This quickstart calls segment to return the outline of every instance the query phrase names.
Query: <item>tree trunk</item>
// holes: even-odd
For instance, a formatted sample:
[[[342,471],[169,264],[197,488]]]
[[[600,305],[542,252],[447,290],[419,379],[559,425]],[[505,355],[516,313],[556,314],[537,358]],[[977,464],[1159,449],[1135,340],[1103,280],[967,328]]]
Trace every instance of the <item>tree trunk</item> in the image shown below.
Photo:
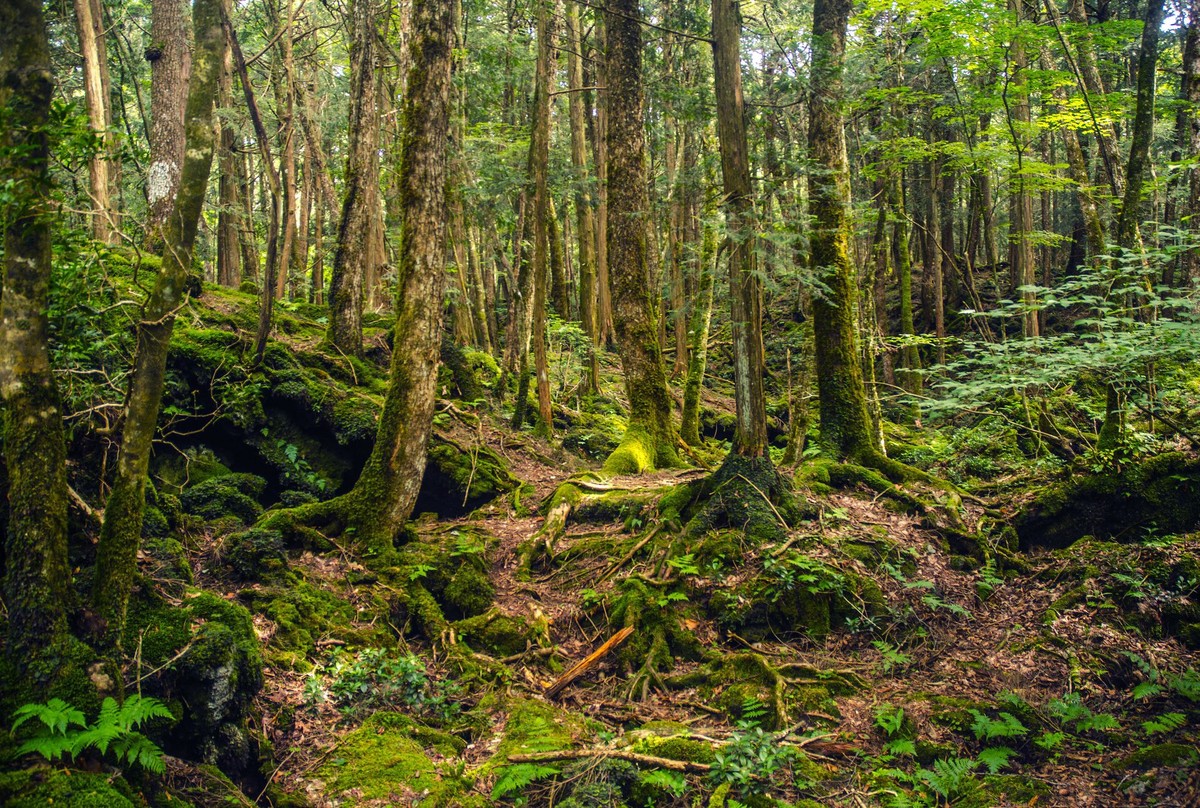
[[[809,143],[814,169],[809,175],[809,193],[812,216],[811,259],[813,271],[825,286],[825,294],[813,296],[813,310],[816,368],[820,410],[821,443],[832,457],[862,459],[879,454],[872,440],[856,334],[856,277],[849,253],[850,231],[849,209],[850,199],[849,170],[841,110],[846,32],[850,7],[850,0],[816,0],[814,7]]]
[[[102,6],[100,0],[74,0],[80,51],[83,59],[84,100],[90,129],[102,139],[103,147],[92,157],[89,168],[89,191],[92,203],[91,229],[94,239],[109,244],[115,244],[119,236],[118,214],[113,197],[113,172],[115,168],[109,131],[112,124],[106,43],[104,34]]]
[[[642,35],[638,0],[611,0],[605,15],[606,30],[607,129],[605,139],[608,155],[608,216],[606,240],[615,332],[630,408],[628,427],[621,443],[605,462],[605,471],[618,474],[641,473],[679,464],[676,449],[677,437],[671,419],[671,398],[667,385],[658,338],[657,319],[650,284],[648,254],[648,204],[645,161],[644,94],[642,82]]]
[[[92,601],[99,616],[106,622],[108,645],[119,647],[128,599],[136,570],[136,556],[141,538],[149,460],[163,393],[167,354],[176,313],[186,302],[186,281],[215,149],[213,117],[225,40],[222,34],[220,0],[196,0],[193,12],[195,47],[186,108],[186,152],[176,201],[163,232],[165,240],[160,268],[137,327],[137,346],[124,411],[118,467],[106,508],[97,553]]]
[[[697,289],[691,308],[689,322],[689,361],[684,390],[680,437],[690,446],[700,446],[702,441],[699,431],[700,396],[706,371],[707,349],[712,312],[714,279],[717,259],[716,230],[710,223],[712,216],[706,216],[702,243],[699,253],[690,255],[690,260],[695,266],[694,273],[697,279]]]
[[[1189,20],[1183,51],[1183,62],[1180,87],[1180,108],[1177,114],[1177,148],[1184,154],[1192,156],[1200,155],[1200,116],[1197,111],[1200,106],[1200,0],[1191,0],[1188,4]],[[1180,215],[1181,227],[1196,227],[1200,216],[1200,170],[1194,165],[1187,170],[1185,185],[1186,189]],[[1180,275],[1175,282],[1185,289],[1200,272],[1200,250],[1190,249],[1181,256]]]
[[[376,77],[377,68],[375,7],[371,0],[355,0],[351,10],[351,103],[349,121],[349,144],[345,172],[345,195],[335,251],[330,288],[330,317],[327,339],[338,350],[348,355],[361,356],[363,348],[362,317],[364,294],[364,269],[368,263],[372,223],[377,214],[377,198],[379,179],[379,117]]]
[[[219,203],[217,233],[217,284],[228,287],[237,287],[241,281],[241,253],[239,220],[243,214],[240,196],[242,185],[238,167],[241,157],[235,153],[236,136],[232,126],[226,121],[221,121],[218,157],[219,177]],[[219,85],[218,106],[222,108],[232,107],[232,53],[227,41],[224,47]],[[182,162],[182,129],[181,125],[179,157]],[[177,186],[178,179],[177,175],[174,180]],[[173,202],[174,187],[171,194]]]
[[[399,252],[395,326],[390,381],[373,451],[349,496],[353,507],[348,521],[371,554],[390,554],[395,537],[412,511],[423,478],[435,404],[445,278],[445,243],[447,155],[454,23],[451,0],[414,0],[412,8],[412,61],[405,92],[401,161],[399,166],[401,247]]]
[[[1126,184],[1116,229],[1117,245],[1124,249],[1132,249],[1137,245],[1143,191],[1150,169],[1149,154],[1153,134],[1158,44],[1164,9],[1164,0],[1148,0],[1141,44],[1138,59],[1138,76],[1135,116],[1132,129],[1131,146],[1125,178]]]
[[[1011,93],[1011,100],[1005,100],[1009,106],[1010,130],[1016,155],[1016,166],[1010,202],[1009,260],[1014,294],[1019,294],[1023,305],[1023,336],[1035,339],[1039,334],[1039,320],[1036,310],[1036,295],[1030,288],[1037,283],[1036,266],[1032,237],[1034,229],[1033,196],[1027,185],[1024,163],[1030,146],[1028,133],[1032,122],[1029,94],[1028,58],[1022,38],[1019,34],[1014,40],[1012,51],[1014,77],[1006,93]],[[1023,0],[1010,0],[1010,7],[1014,10],[1018,25],[1024,21]]]
[[[613,285],[610,278],[609,240],[608,233],[610,225],[609,206],[610,168],[608,131],[610,124],[610,112],[613,108],[612,96],[608,86],[611,66],[606,53],[596,49],[592,51],[596,67],[596,84],[602,88],[597,90],[595,124],[593,128],[594,163],[597,179],[597,205],[595,221],[598,299],[597,316],[597,344],[608,345],[613,335],[613,304],[612,295]],[[608,49],[608,40],[605,29],[607,15],[597,14],[595,39]]]
[[[748,458],[765,457],[767,445],[764,383],[765,364],[762,349],[761,287],[755,271],[756,233],[746,133],[739,44],[741,27],[736,0],[712,0],[713,25],[714,81],[717,105],[717,125],[721,156],[725,212],[729,243],[729,269],[736,419],[733,452]]]
[[[295,71],[292,36],[294,17],[293,0],[282,0],[282,13],[276,22],[283,34],[278,39],[279,61],[272,73],[276,102],[276,112],[278,120],[277,139],[282,142],[280,158],[280,169],[282,192],[282,239],[279,252],[278,271],[273,292],[274,298],[282,300],[292,278],[297,225],[297,179],[295,110]]]
[[[0,107],[6,110],[6,126],[0,130],[0,170],[9,184],[4,223],[4,271],[0,279],[0,386],[8,504],[4,586],[8,636],[5,648],[10,660],[42,687],[55,673],[52,646],[67,633],[67,614],[72,594],[67,552],[67,501],[66,448],[59,396],[51,367],[48,345],[48,297],[51,273],[51,198],[49,124],[55,85],[42,3],[38,0],[11,0],[0,5]],[[44,654],[50,667],[42,669],[38,663]]]
[[[572,164],[575,171],[575,192],[576,232],[578,248],[579,288],[579,310],[583,329],[589,338],[589,363],[588,384],[590,392],[597,392],[599,386],[597,304],[597,266],[595,229],[589,172],[586,163],[586,131],[583,88],[584,84],[582,58],[583,43],[579,15],[579,4],[573,0],[567,0],[566,19],[569,44],[565,51],[568,62],[569,110]]]
[[[151,43],[144,55],[151,65],[150,154],[146,182],[148,208],[146,222],[147,248],[156,252],[162,248],[163,230],[172,209],[180,178],[185,146],[184,109],[187,93],[190,55],[186,28],[188,15],[186,0],[153,0],[151,7]],[[222,126],[222,183],[226,174],[224,170],[226,130],[229,138],[233,137],[232,129],[227,124]],[[221,93],[224,98],[228,71],[223,71]]]

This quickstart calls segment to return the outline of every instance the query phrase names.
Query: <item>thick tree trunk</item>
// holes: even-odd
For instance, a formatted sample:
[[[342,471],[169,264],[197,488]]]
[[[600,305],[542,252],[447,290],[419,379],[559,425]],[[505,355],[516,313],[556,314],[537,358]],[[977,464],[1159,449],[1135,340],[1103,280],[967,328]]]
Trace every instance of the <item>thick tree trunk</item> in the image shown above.
[[[856,333],[856,277],[849,253],[850,231],[849,209],[850,199],[849,170],[841,110],[846,32],[850,7],[850,0],[816,0],[813,15],[813,43],[809,143],[814,168],[809,176],[810,205],[814,220],[811,243],[813,271],[825,286],[826,294],[813,296],[813,316],[817,381],[819,395],[821,443],[833,457],[863,459],[879,454],[872,439]]]
[[[335,251],[330,288],[330,317],[327,340],[346,355],[359,356],[363,351],[362,318],[364,295],[364,270],[368,261],[372,223],[377,214],[377,200],[379,181],[379,117],[376,75],[376,10],[371,0],[355,0],[351,12],[352,48],[351,59],[351,104],[349,122],[349,146],[345,171],[345,195]]]
[[[10,659],[39,685],[46,685],[56,663],[40,670],[39,660],[66,631],[71,589],[67,552],[67,503],[66,448],[58,392],[51,368],[48,346],[48,299],[51,271],[51,227],[49,118],[55,86],[42,3],[38,0],[11,0],[0,5],[0,106],[6,110],[6,125],[0,132],[0,169],[9,185],[3,229],[4,261],[0,289],[0,398],[3,402],[3,443],[8,479],[8,521],[5,542],[5,600],[8,635],[5,649]]]
[[[642,35],[638,0],[612,0],[605,14],[607,98],[608,217],[606,238],[614,325],[630,408],[629,425],[620,445],[606,460],[605,469],[611,473],[640,473],[678,464],[676,449],[677,436],[671,418],[671,398],[666,381],[658,335],[658,325],[650,283],[648,256],[648,205],[645,156],[644,93],[642,82]]]
[[[1010,130],[1016,155],[1016,165],[1010,197],[1009,259],[1013,293],[1019,295],[1023,305],[1023,336],[1033,338],[1039,337],[1039,319],[1035,310],[1036,294],[1029,288],[1037,284],[1036,267],[1033,243],[1034,222],[1032,193],[1028,187],[1024,164],[1030,147],[1029,136],[1032,121],[1029,94],[1028,57],[1022,38],[1017,36],[1012,47],[1012,56],[1014,77],[1007,91],[1010,120]],[[1014,11],[1018,24],[1024,19],[1024,0],[1010,0],[1010,6]]]
[[[146,221],[147,247],[156,252],[162,248],[163,230],[173,206],[181,175],[185,145],[184,106],[186,102],[190,56],[187,39],[188,12],[186,0],[153,0],[151,7],[151,45],[145,52],[146,59],[151,63],[150,154],[146,183],[148,208]],[[233,130],[226,124],[222,128],[222,183],[226,175],[224,168],[226,131],[232,141]],[[228,69],[222,75],[222,97],[225,97]]]
[[[1131,145],[1125,177],[1126,182],[1116,230],[1117,246],[1131,250],[1137,245],[1142,202],[1142,195],[1147,177],[1150,173],[1149,153],[1153,135],[1158,43],[1164,10],[1164,0],[1148,0],[1141,44],[1138,59],[1138,75],[1135,116],[1132,129]]]
[[[225,40],[222,32],[220,0],[196,0],[193,12],[195,47],[186,108],[186,151],[179,189],[164,231],[165,240],[160,270],[137,327],[137,345],[124,412],[118,467],[106,509],[97,552],[93,599],[98,614],[106,623],[108,644],[119,647],[128,599],[136,570],[136,555],[140,544],[149,461],[163,393],[167,354],[176,314],[186,300],[186,279],[215,149],[213,117]]]
[[[451,0],[414,0],[412,8],[412,63],[407,82],[403,114],[402,153],[399,172],[401,245],[399,254],[394,341],[390,381],[373,451],[354,489],[348,495],[353,506],[349,521],[370,553],[388,555],[398,532],[411,514],[423,478],[434,409],[441,334],[444,284],[447,156],[454,21]]]
[[[741,26],[736,0],[712,0],[714,80],[717,105],[717,126],[720,145],[726,222],[729,235],[729,269],[736,419],[733,452],[745,457],[760,458],[766,455],[767,437],[763,380],[765,369],[762,341],[761,286],[755,271],[757,226],[754,215],[742,85],[739,42]]]

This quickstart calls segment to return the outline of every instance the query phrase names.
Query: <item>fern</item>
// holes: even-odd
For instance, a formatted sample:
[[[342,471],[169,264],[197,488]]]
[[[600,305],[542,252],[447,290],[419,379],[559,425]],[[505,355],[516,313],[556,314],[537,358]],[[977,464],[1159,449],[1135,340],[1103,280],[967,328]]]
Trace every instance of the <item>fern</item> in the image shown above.
[[[1142,723],[1142,727],[1147,735],[1152,735],[1162,733],[1171,732],[1185,725],[1187,721],[1185,714],[1175,712],[1169,712]]]
[[[1185,673],[1170,677],[1169,686],[1179,695],[1193,702],[1200,702],[1200,674],[1193,668],[1189,668]]]
[[[973,785],[972,772],[976,764],[971,759],[955,758],[934,760],[933,770],[922,770],[916,773],[935,793],[947,800],[953,800],[959,797]]]
[[[682,774],[664,770],[654,770],[641,773],[640,780],[643,785],[668,792],[677,797],[681,797],[687,788],[687,780]]]
[[[1010,758],[1017,754],[1012,748],[1000,746],[1002,747],[988,747],[981,751],[977,757],[977,762],[986,767],[991,774],[996,774],[1008,764]]]
[[[989,740],[997,738],[1023,737],[1028,731],[1020,721],[1009,712],[999,712],[999,719],[993,719],[977,710],[970,710],[975,719],[971,728],[977,740]]]
[[[1144,700],[1159,695],[1164,691],[1164,687],[1156,682],[1147,682],[1140,683],[1133,688],[1132,694],[1134,699],[1139,700]]]
[[[501,775],[494,785],[491,796],[492,800],[497,800],[514,792],[520,791],[536,781],[557,775],[560,771],[557,767],[526,763],[505,767]]]
[[[13,733],[35,717],[44,725],[18,746],[18,755],[37,754],[52,762],[62,759],[75,759],[89,749],[96,749],[103,755],[112,755],[118,763],[138,766],[156,774],[165,770],[161,751],[153,742],[137,731],[144,723],[156,718],[172,718],[171,710],[155,699],[131,695],[120,705],[111,697],[104,699],[95,722],[87,723],[83,713],[60,699],[52,699],[44,704],[26,704],[14,712]]]

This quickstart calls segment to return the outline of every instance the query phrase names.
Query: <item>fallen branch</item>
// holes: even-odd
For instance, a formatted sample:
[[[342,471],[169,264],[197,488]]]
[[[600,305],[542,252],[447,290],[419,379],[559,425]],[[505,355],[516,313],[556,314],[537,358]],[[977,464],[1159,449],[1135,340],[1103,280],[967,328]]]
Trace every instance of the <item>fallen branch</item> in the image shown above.
[[[607,654],[626,640],[634,631],[633,627],[625,627],[613,635],[595,651],[583,660],[572,667],[544,691],[544,697],[553,698],[574,681],[596,665]]]
[[[590,759],[616,759],[638,764],[687,773],[704,774],[712,770],[710,765],[686,761],[681,761],[625,751],[605,749],[582,749],[509,755],[508,763],[534,763]]]

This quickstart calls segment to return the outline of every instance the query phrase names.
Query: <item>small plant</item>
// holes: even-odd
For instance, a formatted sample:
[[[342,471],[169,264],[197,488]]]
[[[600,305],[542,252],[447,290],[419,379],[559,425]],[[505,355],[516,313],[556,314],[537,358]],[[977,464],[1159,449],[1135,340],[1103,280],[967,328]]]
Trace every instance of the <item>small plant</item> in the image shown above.
[[[932,769],[922,769],[917,772],[917,777],[937,795],[950,803],[975,791],[978,787],[972,773],[976,765],[975,761],[962,758],[948,758],[934,761]]]
[[[888,674],[901,671],[912,662],[911,656],[904,654],[895,646],[883,640],[876,640],[871,643],[880,653],[882,658],[881,667],[884,674]]]
[[[641,773],[640,780],[643,785],[669,793],[676,798],[681,797],[687,790],[687,780],[682,774],[664,770],[653,770]],[[647,805],[653,805],[648,799]]]
[[[418,712],[436,716],[444,721],[456,716],[460,708],[453,698],[458,694],[455,686],[430,680],[420,659],[411,653],[392,657],[386,649],[367,648],[352,657],[345,653],[336,654],[328,672],[329,679],[328,694],[344,713],[371,706],[406,706]]]
[[[994,719],[979,711],[973,709],[969,711],[974,719],[971,728],[977,740],[992,740],[998,738],[1017,738],[1022,737],[1028,733],[1028,729],[1014,716],[1007,712],[1000,712],[998,718]]]
[[[1152,735],[1171,732],[1183,726],[1187,723],[1187,719],[1184,714],[1176,712],[1167,712],[1155,718],[1142,723],[1143,731],[1148,735]]]
[[[137,730],[145,723],[155,718],[172,718],[170,710],[158,700],[134,694],[119,705],[112,697],[105,698],[95,721],[89,724],[83,713],[61,699],[54,698],[43,704],[27,704],[15,710],[12,731],[15,736],[18,729],[35,719],[41,723],[34,734],[18,746],[17,755],[38,754],[53,764],[61,760],[73,760],[88,750],[95,749],[102,755],[112,754],[117,763],[136,765],[155,774],[165,770],[160,749]]]
[[[728,783],[742,795],[758,795],[767,793],[770,789],[774,775],[789,764],[796,753],[791,747],[780,745],[773,734],[768,733],[751,721],[741,720],[728,742],[716,754],[708,777],[716,784]]]
[[[989,558],[979,571],[979,578],[976,583],[976,589],[981,601],[986,601],[1004,582],[1000,575],[994,559]]]
[[[675,569],[682,575],[700,575],[700,570],[695,561],[693,553],[684,555],[673,557],[668,560],[668,565]]]
[[[508,795],[521,792],[535,781],[555,776],[561,772],[557,767],[526,763],[521,763],[503,768],[499,777],[493,787],[491,796],[491,800],[498,800]]]

